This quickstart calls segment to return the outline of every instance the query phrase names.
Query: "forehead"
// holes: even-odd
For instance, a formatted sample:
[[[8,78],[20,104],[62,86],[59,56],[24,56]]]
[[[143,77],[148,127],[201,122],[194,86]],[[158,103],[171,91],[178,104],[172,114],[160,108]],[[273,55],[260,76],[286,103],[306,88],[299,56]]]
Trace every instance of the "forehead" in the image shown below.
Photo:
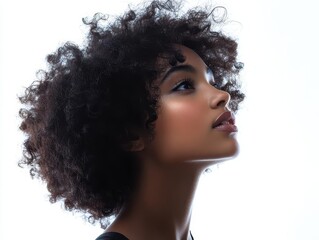
[[[201,65],[206,68],[206,65],[200,56],[193,50],[192,49],[182,45],[176,45],[176,50],[183,55],[185,59],[184,63],[186,64],[197,65]]]
[[[189,48],[183,45],[176,45],[178,44],[174,45],[174,50],[169,53],[163,54],[163,56],[159,57],[157,61],[157,65],[159,72],[159,76],[163,76],[172,68],[181,65],[189,65],[198,70],[203,69],[207,70],[207,66],[202,59],[196,52]]]
[[[179,71],[190,72],[197,74],[200,73],[208,74],[211,79],[213,76],[212,70],[206,65],[202,59],[196,52],[189,48],[185,46],[181,45],[174,45],[174,53],[159,60],[160,66],[160,73],[158,79],[158,83],[161,84],[171,73]]]

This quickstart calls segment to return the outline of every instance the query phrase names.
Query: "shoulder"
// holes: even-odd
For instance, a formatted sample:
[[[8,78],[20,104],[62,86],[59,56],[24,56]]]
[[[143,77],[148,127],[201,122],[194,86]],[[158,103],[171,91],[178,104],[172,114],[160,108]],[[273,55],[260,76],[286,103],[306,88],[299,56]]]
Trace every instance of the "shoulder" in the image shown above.
[[[128,238],[121,234],[116,232],[106,232],[102,234],[95,240],[129,240]]]

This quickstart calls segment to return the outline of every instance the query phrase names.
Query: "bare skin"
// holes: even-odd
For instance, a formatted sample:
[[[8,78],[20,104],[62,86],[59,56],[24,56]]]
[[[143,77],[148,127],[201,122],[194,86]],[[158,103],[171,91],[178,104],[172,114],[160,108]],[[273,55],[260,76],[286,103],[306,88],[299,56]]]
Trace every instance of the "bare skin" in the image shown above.
[[[127,208],[122,211],[107,231],[113,231],[121,233],[131,240],[144,240],[148,239],[161,240],[165,239],[170,240],[191,240],[189,232],[189,226],[191,218],[191,206],[197,183],[200,173],[195,173],[191,166],[184,166],[178,165],[168,168],[152,165],[154,166],[147,166],[141,180],[145,184],[141,184],[140,188],[134,197],[134,199]]]
[[[199,177],[207,167],[219,161],[223,161],[227,157],[233,156],[238,151],[237,142],[232,134],[211,128],[213,123],[221,113],[228,111],[227,106],[230,99],[229,94],[212,86],[213,80],[212,74],[199,56],[190,49],[183,46],[178,46],[187,60],[179,65],[191,66],[191,70],[186,68],[174,71],[161,82],[161,99],[159,116],[155,125],[155,138],[151,143],[142,137],[134,143],[132,149],[141,162],[142,169],[137,190],[131,200],[106,231],[111,232],[117,232],[121,233],[131,240],[191,240],[189,229],[192,209],[192,203]]]

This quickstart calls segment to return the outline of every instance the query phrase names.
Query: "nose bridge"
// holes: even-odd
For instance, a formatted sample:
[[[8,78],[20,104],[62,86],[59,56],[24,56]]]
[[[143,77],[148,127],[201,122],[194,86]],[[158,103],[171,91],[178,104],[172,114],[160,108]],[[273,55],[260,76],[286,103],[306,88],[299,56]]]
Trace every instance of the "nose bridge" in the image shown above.
[[[229,93],[225,91],[218,89],[214,88],[211,90],[209,103],[211,108],[226,107],[227,109],[231,98]]]

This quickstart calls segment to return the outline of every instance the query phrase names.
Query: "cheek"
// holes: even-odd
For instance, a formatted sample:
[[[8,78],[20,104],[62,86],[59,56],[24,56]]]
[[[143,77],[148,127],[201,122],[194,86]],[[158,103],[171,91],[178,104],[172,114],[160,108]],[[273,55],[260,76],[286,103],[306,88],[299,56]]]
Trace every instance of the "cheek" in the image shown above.
[[[162,102],[161,106],[155,126],[155,137],[149,147],[152,154],[162,161],[168,162],[185,161],[199,159],[213,159],[231,156],[237,151],[237,143],[234,138],[230,137],[224,133],[212,130],[213,118],[212,109],[209,108],[205,102],[193,99],[188,101],[184,100],[183,102],[174,101]]]
[[[180,156],[181,153],[188,155],[197,147],[195,145],[202,142],[209,129],[210,122],[208,118],[208,114],[207,110],[203,109],[203,104],[199,104],[194,101],[184,101],[182,102],[176,102],[162,103],[158,118],[156,122],[155,133],[156,133],[155,140],[156,147],[159,151],[161,155],[166,154],[165,158],[176,156]]]
[[[176,102],[163,103],[162,107],[162,111],[160,112],[157,127],[159,131],[163,131],[167,134],[180,132],[180,134],[186,134],[192,132],[192,129],[202,125],[205,119],[204,112],[201,106],[201,104],[197,104],[192,101],[188,101],[180,102],[176,101]]]

